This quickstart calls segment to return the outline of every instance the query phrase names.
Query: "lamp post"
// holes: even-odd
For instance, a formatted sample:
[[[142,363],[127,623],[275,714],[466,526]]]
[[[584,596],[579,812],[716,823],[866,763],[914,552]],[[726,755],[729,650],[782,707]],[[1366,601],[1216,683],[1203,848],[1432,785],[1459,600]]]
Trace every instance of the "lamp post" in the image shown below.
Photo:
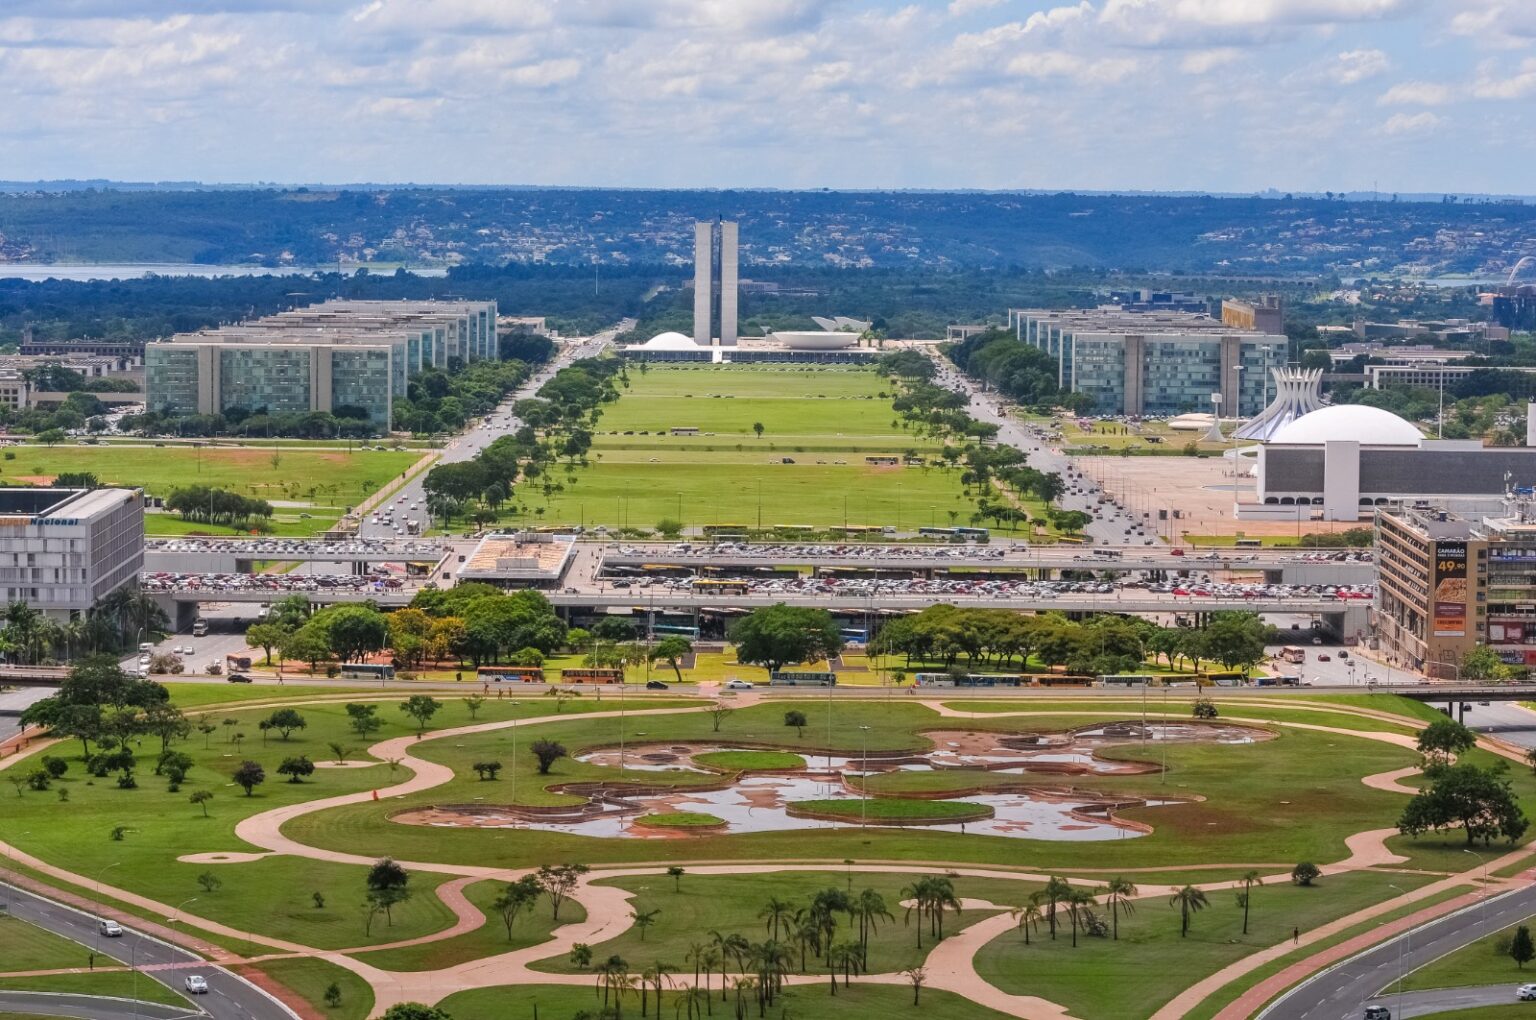
[[[511,793],[512,804],[515,810],[517,799],[517,780],[518,756],[517,747],[518,721],[514,720],[511,730],[512,742]],[[515,700],[509,704],[515,715],[520,703]],[[514,821],[517,816],[514,811]]]
[[[1484,857],[1471,849],[1463,848],[1462,852],[1474,856],[1479,862],[1482,872],[1482,878],[1479,893],[1480,911],[1481,915],[1480,922],[1481,934],[1485,937],[1487,933],[1487,863]]]
[[[1402,1014],[1402,1002],[1403,986],[1405,982],[1404,965],[1404,952],[1411,938],[1411,927],[1404,931],[1400,942],[1398,955],[1399,971],[1396,994],[1397,998],[1397,1014],[1400,1018]],[[1400,894],[1407,895],[1400,887],[1388,883],[1389,888],[1396,890]]]
[[[96,890],[98,897],[101,897],[103,890],[102,879],[106,871],[120,866],[121,860],[107,865],[98,871],[95,881]]]
[[[179,920],[181,911],[189,904],[198,900],[198,897],[191,897],[177,906],[172,913],[166,920],[168,924],[176,924]]]

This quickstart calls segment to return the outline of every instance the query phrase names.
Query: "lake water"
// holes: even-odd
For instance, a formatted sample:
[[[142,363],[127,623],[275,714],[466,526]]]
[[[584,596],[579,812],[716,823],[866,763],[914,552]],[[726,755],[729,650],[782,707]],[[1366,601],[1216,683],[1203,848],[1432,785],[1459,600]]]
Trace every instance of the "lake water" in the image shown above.
[[[18,279],[36,282],[51,279],[85,282],[93,281],[138,279],[149,275],[212,278],[227,276],[303,276],[319,272],[355,272],[358,266],[292,267],[225,266],[189,264],[118,264],[60,265],[17,263],[0,263],[0,279]],[[446,275],[446,269],[419,268],[410,270],[414,275],[426,277],[441,277]],[[384,275],[392,274],[396,269],[392,266],[378,270]]]

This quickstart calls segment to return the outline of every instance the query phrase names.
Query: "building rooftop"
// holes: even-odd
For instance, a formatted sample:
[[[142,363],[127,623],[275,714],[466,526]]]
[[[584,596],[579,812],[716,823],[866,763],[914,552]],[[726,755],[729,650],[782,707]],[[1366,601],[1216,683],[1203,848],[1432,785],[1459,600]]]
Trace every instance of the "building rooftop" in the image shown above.
[[[484,580],[559,580],[575,547],[575,536],[536,533],[498,534],[485,536],[470,554],[458,573],[461,581]]]
[[[1279,445],[1321,445],[1329,441],[1355,441],[1365,446],[1421,446],[1424,438],[1417,427],[1391,412],[1365,405],[1350,405],[1327,406],[1301,416],[1275,432],[1268,442]]]

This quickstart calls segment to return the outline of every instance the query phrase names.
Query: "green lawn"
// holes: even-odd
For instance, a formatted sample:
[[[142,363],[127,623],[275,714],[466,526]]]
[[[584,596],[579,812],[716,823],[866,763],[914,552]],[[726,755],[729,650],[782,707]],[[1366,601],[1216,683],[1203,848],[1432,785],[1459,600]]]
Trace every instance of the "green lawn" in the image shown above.
[[[474,883],[465,890],[467,898],[486,915],[487,922],[476,930],[453,938],[421,945],[357,955],[362,961],[381,969],[406,971],[438,969],[471,960],[515,950],[547,941],[552,931],[560,925],[585,920],[585,911],[579,903],[570,900],[562,904],[560,922],[554,922],[547,899],[541,899],[531,910],[523,912],[514,923],[510,939],[503,919],[491,905],[504,887],[503,883],[487,882]]]
[[[24,978],[0,978],[0,988],[20,991],[53,992],[126,998],[177,1006],[185,1006],[188,999],[145,975],[120,971]]]
[[[782,770],[803,768],[807,762],[801,755],[787,752],[775,751],[721,751],[696,755],[693,759],[696,763],[728,771],[745,770]]]
[[[797,1020],[869,1020],[872,1016],[895,1020],[907,1016],[919,1020],[1002,1020],[1006,1015],[979,1006],[957,995],[929,990],[922,991],[919,1005],[914,1006],[912,992],[908,988],[859,984],[856,980],[849,989],[839,988],[837,996],[830,996],[825,983],[789,988],[776,1002],[767,1016]],[[440,1004],[455,1020],[524,1020],[574,1017],[584,1011],[596,1015],[602,1003],[591,987],[550,985],[488,988],[455,993]],[[637,993],[625,997],[624,1014],[639,1017],[640,1000]],[[717,1017],[734,1017],[734,1004],[722,1004],[717,998],[714,1003]],[[667,991],[663,1005],[667,1016],[676,1016],[674,992]],[[745,1006],[749,1017],[758,1016],[749,992]]]
[[[1009,993],[1045,996],[1083,1017],[1145,1017],[1196,979],[1264,947],[1288,940],[1297,926],[1305,931],[1396,894],[1389,883],[1409,890],[1434,880],[1429,876],[1363,873],[1324,878],[1314,887],[1270,886],[1254,889],[1248,936],[1242,934],[1242,913],[1232,892],[1208,892],[1210,906],[1194,915],[1188,937],[1180,937],[1180,913],[1164,900],[1137,901],[1135,915],[1121,918],[1119,941],[1080,937],[1076,950],[1071,945],[1070,932],[1059,932],[1055,942],[1037,932],[1027,947],[1020,932],[1012,932],[990,942],[976,957],[977,972],[986,980]]]
[[[635,819],[635,824],[657,828],[690,829],[715,827],[725,824],[723,820],[713,815],[697,812],[672,811],[668,812],[642,815]]]
[[[951,510],[965,524],[975,505],[962,493],[957,470],[940,466],[935,442],[914,436],[896,424],[890,382],[869,369],[817,368],[678,367],[630,371],[630,385],[599,419],[589,467],[557,478],[566,490],[546,497],[531,485],[521,488],[518,499],[529,507],[528,523],[652,527],[663,518],[676,518],[688,526],[865,525],[912,527],[933,523],[948,524]],[[867,455],[900,455],[908,450],[929,458],[933,466],[889,467],[866,464]],[[672,427],[692,427],[713,435],[673,437]],[[756,422],[765,426],[760,439],[752,428]]]
[[[679,968],[692,984],[693,963],[689,953],[693,942],[709,942],[709,932],[738,933],[755,943],[772,935],[761,912],[770,899],[780,899],[796,909],[806,907],[815,893],[832,887],[857,896],[866,888],[879,892],[894,920],[881,920],[871,938],[869,968],[872,973],[892,972],[921,963],[935,942],[925,927],[919,950],[915,917],[908,919],[900,891],[913,880],[909,876],[859,872],[856,867],[850,871],[790,872],[734,876],[685,874],[677,883],[665,875],[631,877],[601,881],[632,892],[631,908],[638,912],[659,911],[653,925],[643,934],[634,926],[615,939],[592,945],[595,961],[619,954],[637,968],[658,960]],[[1021,903],[1039,886],[1028,882],[986,881],[961,877],[954,880],[957,896],[979,898],[1002,905]],[[996,911],[976,910],[945,914],[944,929],[948,935]],[[538,962],[537,969],[561,973],[579,972],[564,956]],[[835,940],[851,939],[857,932],[841,915]],[[811,953],[806,959],[806,973],[826,973]],[[795,943],[783,928],[779,940]]]
[[[346,510],[398,477],[421,457],[418,451],[322,451],[285,447],[275,454],[271,448],[103,447],[60,446],[17,449],[15,460],[0,460],[0,478],[15,482],[44,483],[63,472],[93,472],[103,483],[142,487],[151,496],[164,497],[180,486],[207,485],[232,490],[249,497],[304,505],[278,507],[272,524],[275,533],[296,535],[320,532]],[[228,529],[186,524],[171,514],[148,514],[146,520],[150,534],[183,534],[193,530],[227,534]],[[301,512],[313,514],[309,520],[300,519]]]
[[[304,998],[318,1015],[330,1020],[365,1020],[372,1010],[373,994],[368,983],[348,970],[315,958],[293,958],[266,962],[248,969],[261,971]],[[333,1009],[324,1005],[324,992],[334,982],[342,993],[340,1004]]]
[[[85,946],[9,915],[0,913],[0,970],[17,971],[88,967],[90,953],[96,949],[96,959],[111,964],[116,958],[99,949]],[[98,940],[106,943],[103,949],[111,946],[110,940]]]

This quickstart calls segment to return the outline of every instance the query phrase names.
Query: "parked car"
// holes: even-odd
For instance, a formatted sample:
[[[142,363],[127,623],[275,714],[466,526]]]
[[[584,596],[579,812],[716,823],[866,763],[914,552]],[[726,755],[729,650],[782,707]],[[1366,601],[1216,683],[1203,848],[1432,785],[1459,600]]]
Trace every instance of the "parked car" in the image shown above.
[[[100,936],[112,938],[121,937],[124,933],[122,928],[116,920],[106,919],[101,919],[98,923],[98,932]]]
[[[664,690],[669,689],[669,685],[663,681],[657,680],[650,680],[645,685],[647,690]]]
[[[233,683],[252,683],[252,679],[248,675],[241,673],[230,673],[227,678],[227,681]]]
[[[210,990],[206,980],[203,976],[194,974],[186,977],[184,981],[184,987],[187,993],[196,995],[199,994],[205,994]]]
[[[748,690],[754,687],[753,683],[743,680],[734,678],[727,681],[724,685],[726,689],[735,690]]]

